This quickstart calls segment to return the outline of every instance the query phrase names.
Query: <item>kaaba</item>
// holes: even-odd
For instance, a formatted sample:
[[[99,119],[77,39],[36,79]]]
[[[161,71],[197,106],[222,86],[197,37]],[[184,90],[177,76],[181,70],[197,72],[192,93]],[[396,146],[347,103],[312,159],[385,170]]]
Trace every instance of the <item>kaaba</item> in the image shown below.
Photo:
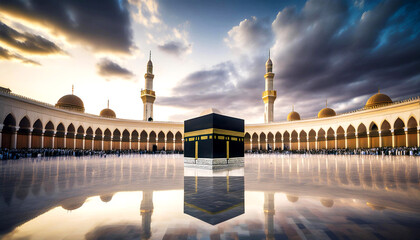
[[[215,169],[221,167],[233,165],[239,165],[243,164],[244,150],[244,120],[223,115],[219,111],[212,109],[205,111],[201,116],[184,121],[184,164],[194,164],[206,168]]]
[[[243,214],[244,212],[244,176],[243,168],[220,172],[216,172],[212,170],[184,168],[184,213],[210,224],[215,225]]]

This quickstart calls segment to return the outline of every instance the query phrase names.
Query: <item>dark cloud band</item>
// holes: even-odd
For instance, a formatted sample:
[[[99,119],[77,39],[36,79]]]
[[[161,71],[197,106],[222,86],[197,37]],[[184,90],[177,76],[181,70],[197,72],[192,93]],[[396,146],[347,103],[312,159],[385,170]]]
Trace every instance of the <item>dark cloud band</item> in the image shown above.
[[[122,67],[116,63],[108,59],[103,59],[97,64],[98,74],[104,77],[114,77],[118,78],[131,79],[134,75],[132,72],[127,69]]]

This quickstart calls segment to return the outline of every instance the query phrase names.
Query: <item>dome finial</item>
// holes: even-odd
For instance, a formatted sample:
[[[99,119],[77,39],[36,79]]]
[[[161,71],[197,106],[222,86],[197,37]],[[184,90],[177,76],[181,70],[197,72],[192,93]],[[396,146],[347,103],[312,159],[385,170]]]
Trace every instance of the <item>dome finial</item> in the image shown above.
[[[378,93],[380,93],[380,88],[378,86]]]
[[[269,60],[270,58],[270,48],[269,50]]]
[[[107,104],[107,108],[109,108],[109,100],[108,98]]]
[[[294,111],[294,105],[292,105],[292,111]]]
[[[328,107],[328,99],[326,99],[326,107]]]
[[[149,61],[151,61],[151,49],[149,52]]]
[[[74,95],[74,84],[72,84],[72,95]]]

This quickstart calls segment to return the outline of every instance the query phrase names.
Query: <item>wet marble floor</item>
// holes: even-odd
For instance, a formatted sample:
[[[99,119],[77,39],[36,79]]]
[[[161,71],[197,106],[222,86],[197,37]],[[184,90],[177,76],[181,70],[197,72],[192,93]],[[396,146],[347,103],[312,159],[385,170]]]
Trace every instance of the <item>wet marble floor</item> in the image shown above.
[[[245,155],[245,167],[214,171],[184,167],[182,155],[125,155],[127,156],[89,157],[38,158],[0,162],[0,239],[7,239],[416,239],[420,234],[420,158],[405,156],[344,156],[306,155]]]

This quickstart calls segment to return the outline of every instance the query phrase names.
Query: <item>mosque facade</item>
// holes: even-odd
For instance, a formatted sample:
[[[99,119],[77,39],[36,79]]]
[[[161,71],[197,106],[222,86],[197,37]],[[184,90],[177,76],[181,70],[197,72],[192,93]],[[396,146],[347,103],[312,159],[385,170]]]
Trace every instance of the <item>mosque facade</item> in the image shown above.
[[[153,106],[156,96],[153,86],[153,64],[149,57],[145,78],[145,88],[141,90],[141,96],[144,106],[142,120],[118,119],[116,113],[108,106],[97,115],[85,113],[84,102],[73,93],[60,98],[55,105],[48,104],[13,93],[8,89],[0,87],[0,148],[58,148],[104,150],[183,150],[184,140],[184,122],[173,122],[153,121]],[[419,147],[420,141],[420,97],[411,98],[400,101],[394,101],[388,96],[379,92],[370,97],[365,106],[352,112],[338,114],[331,108],[327,106],[320,110],[316,118],[301,119],[300,114],[293,109],[287,116],[287,121],[274,122],[274,104],[277,94],[273,87],[274,76],[272,62],[270,58],[266,61],[265,90],[262,95],[264,106],[264,123],[258,124],[246,124],[244,138],[245,150],[263,150],[276,149],[283,150],[326,149],[351,149],[385,147]]]

